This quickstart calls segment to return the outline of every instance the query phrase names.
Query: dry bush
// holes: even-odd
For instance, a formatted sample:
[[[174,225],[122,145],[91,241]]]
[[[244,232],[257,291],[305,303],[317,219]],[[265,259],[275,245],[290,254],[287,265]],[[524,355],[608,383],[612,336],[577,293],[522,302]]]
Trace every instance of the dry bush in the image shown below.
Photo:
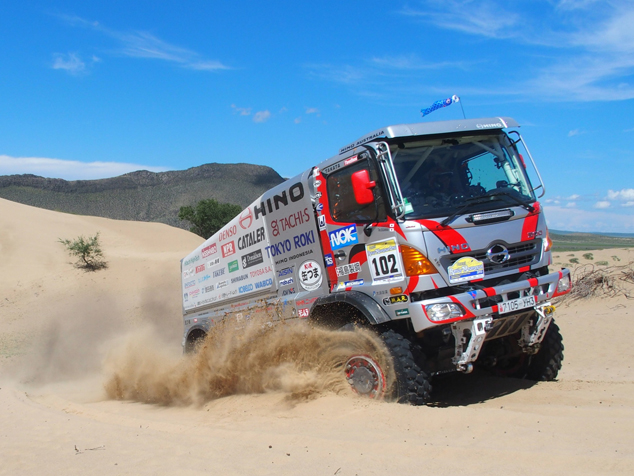
[[[573,301],[595,297],[611,297],[624,296],[629,299],[634,299],[634,292],[628,284],[634,284],[634,261],[624,266],[608,267],[600,267],[590,264],[576,268],[572,274],[573,287],[571,292],[564,297],[564,301]]]

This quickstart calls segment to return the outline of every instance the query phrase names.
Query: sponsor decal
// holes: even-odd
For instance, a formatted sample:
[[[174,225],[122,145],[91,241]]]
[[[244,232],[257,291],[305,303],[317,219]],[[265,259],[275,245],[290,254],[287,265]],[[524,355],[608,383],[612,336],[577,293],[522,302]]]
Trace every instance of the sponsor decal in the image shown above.
[[[349,245],[358,243],[358,238],[357,233],[356,226],[357,225],[353,224],[348,226],[328,233],[331,246],[332,249],[335,250]]]
[[[293,261],[294,260],[313,253],[314,252],[311,248],[300,253],[291,256],[287,258],[287,257],[283,258],[279,260],[276,260],[275,265],[280,265],[289,261]]]
[[[214,284],[207,286],[201,288],[201,291],[203,294],[208,293],[214,291]]]
[[[270,278],[262,281],[260,281],[255,283],[255,287],[256,289],[260,289],[272,286],[273,282],[274,281]]]
[[[309,317],[310,311],[308,308],[303,308],[305,309],[298,309],[298,314],[300,318],[304,318]]]
[[[239,237],[237,241],[238,245],[238,249],[242,250],[246,248],[250,247],[265,240],[265,230],[263,226],[258,229],[248,233],[246,235]]]
[[[228,269],[229,273],[234,272],[239,270],[239,267],[238,260],[235,260],[228,263]]]
[[[294,213],[289,216],[282,218],[278,220],[273,220],[270,222],[273,236],[279,236],[280,232],[284,232],[297,226],[309,221],[310,217],[308,210],[308,208],[304,208],[304,210]]]
[[[229,256],[235,253],[236,252],[235,245],[234,241],[232,241],[227,243],[221,247],[222,251],[222,256],[225,257]]]
[[[206,275],[198,279],[198,283],[202,283],[212,278],[211,277],[210,275]]]
[[[321,212],[323,210],[324,206],[322,203],[318,203],[316,207],[315,206],[315,210],[318,212]]]
[[[340,149],[339,153],[340,155],[359,146],[363,144],[379,137],[385,136],[385,131],[381,130],[362,138]],[[322,171],[325,173],[326,168]]]
[[[218,244],[214,243],[206,247],[201,250],[201,254],[203,258],[206,258],[213,254],[217,252],[217,245]]]
[[[293,273],[293,267],[286,267],[288,268],[284,268],[278,271],[278,277],[283,277]]]
[[[186,279],[195,274],[194,271],[194,269],[188,269],[190,270],[185,270],[183,273],[183,279]]]
[[[248,274],[244,274],[233,278],[231,278],[231,282],[232,284],[249,278]]]
[[[372,295],[373,294],[375,296],[381,295],[388,294],[389,291],[387,289],[385,290],[377,291],[373,291]]]
[[[218,296],[218,299],[227,299],[238,294],[238,290],[229,290],[225,292],[224,292]]]
[[[310,305],[318,299],[317,297],[312,297],[314,298],[302,299],[304,300],[299,300],[295,303],[299,306],[308,306]]]
[[[220,260],[220,258],[218,257],[212,260],[207,262],[207,268],[209,269],[219,264]]]
[[[223,241],[237,234],[237,225],[233,225],[228,227],[221,230],[218,235],[219,237],[219,241]]]
[[[270,266],[266,266],[257,270],[253,271],[250,272],[250,276],[251,278],[262,275],[271,273],[272,271],[272,267]]]
[[[449,281],[451,284],[458,283],[484,278],[484,266],[483,262],[471,257],[464,257],[457,260],[452,266],[448,267]]]
[[[183,266],[187,266],[199,260],[201,258],[197,255],[194,256],[188,259],[183,262]]]
[[[263,255],[262,250],[259,249],[257,250],[242,256],[241,258],[242,266],[245,269],[263,263]]]
[[[279,281],[279,286],[288,286],[294,283],[294,279],[292,277]]]
[[[290,288],[289,288],[282,291],[282,296],[291,295],[296,293],[296,292],[294,287]]]
[[[253,221],[253,213],[250,208],[247,208],[240,214],[239,219],[239,224],[241,228],[246,230],[247,229],[252,225]]]
[[[396,317],[397,316],[404,316],[409,315],[409,310],[407,309],[397,309],[399,310],[395,310]]]
[[[285,253],[291,251],[291,249],[299,249],[315,243],[315,238],[314,231],[310,229],[310,231],[294,236],[292,242],[288,239],[271,245],[266,247],[265,248],[268,257],[274,257]]]
[[[360,286],[364,284],[364,280],[362,279],[359,279],[350,281],[343,282],[339,282],[335,289],[337,291],[343,290],[348,287]]]
[[[202,305],[211,303],[216,302],[218,298],[215,296],[199,301],[198,304],[199,306]]]
[[[200,291],[200,289],[194,289],[196,290],[189,291],[189,296],[190,298],[194,298],[199,295]]]
[[[298,270],[300,285],[307,291],[312,291],[318,289],[322,282],[322,272],[318,263],[313,260],[307,260],[301,264]]]
[[[240,294],[244,293],[251,292],[254,288],[253,284],[247,284],[242,286],[241,285],[238,289],[238,291]]]
[[[477,129],[482,129],[499,128],[503,128],[504,126],[500,123],[490,123],[486,124],[476,124]]]
[[[213,273],[213,277],[216,278],[221,276],[225,274],[225,269],[224,267],[214,271]]]
[[[332,254],[329,253],[324,256],[325,262],[327,267],[330,267],[334,265],[334,260]]]
[[[383,303],[386,305],[396,304],[408,302],[408,296],[404,295],[400,295],[396,296],[393,296],[387,297],[383,299]]]
[[[338,277],[348,275],[353,273],[357,273],[361,272],[361,266],[360,262],[352,262],[354,263],[347,264],[336,268],[336,272]]]
[[[304,190],[302,182],[297,182],[289,187],[289,188],[278,195],[277,194],[261,202],[259,206],[253,206],[254,216],[256,220],[261,216],[266,216],[267,212],[272,213],[289,204],[289,198],[291,203],[294,203],[300,200],[304,197]]]
[[[184,288],[187,289],[196,285],[196,280],[194,280],[184,283]]]
[[[358,158],[358,156],[356,155],[344,160],[344,166],[346,166],[355,162],[357,162]]]
[[[205,271],[206,267],[205,268],[205,264],[201,264],[203,265],[196,266],[195,270],[195,274],[197,274],[201,272]]]
[[[325,215],[320,215],[319,214],[318,219],[319,230],[323,230],[326,229],[326,219]]]
[[[225,281],[218,282],[216,285],[216,289],[220,289],[227,286],[229,284],[229,280],[223,280]]]
[[[323,169],[323,173],[328,174],[329,174],[341,168],[342,167],[342,163],[340,162],[338,162],[336,163]]]
[[[188,302],[189,296],[189,294],[188,293],[184,293],[183,296],[184,302]]]

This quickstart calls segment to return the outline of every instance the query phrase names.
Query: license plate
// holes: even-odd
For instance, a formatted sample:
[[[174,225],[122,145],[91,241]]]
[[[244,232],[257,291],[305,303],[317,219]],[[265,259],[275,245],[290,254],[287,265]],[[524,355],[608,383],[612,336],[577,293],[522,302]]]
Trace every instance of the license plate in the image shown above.
[[[537,298],[536,296],[529,296],[521,298],[508,301],[502,302],[498,304],[498,313],[502,314],[519,310],[532,307],[536,304]]]

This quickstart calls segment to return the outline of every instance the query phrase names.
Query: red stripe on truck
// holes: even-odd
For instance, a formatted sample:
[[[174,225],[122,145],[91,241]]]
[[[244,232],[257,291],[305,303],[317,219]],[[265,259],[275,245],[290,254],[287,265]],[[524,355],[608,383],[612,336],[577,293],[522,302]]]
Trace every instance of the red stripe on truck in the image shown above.
[[[532,213],[531,211],[524,219],[521,237],[521,241],[527,241],[535,239],[537,229],[539,216],[540,212],[540,205],[538,201],[533,204],[534,209]]]
[[[424,226],[436,236],[448,249],[452,254],[470,251],[472,250],[466,240],[459,232],[452,228],[447,226],[441,226],[438,222],[431,220],[423,220],[415,220],[419,223]]]

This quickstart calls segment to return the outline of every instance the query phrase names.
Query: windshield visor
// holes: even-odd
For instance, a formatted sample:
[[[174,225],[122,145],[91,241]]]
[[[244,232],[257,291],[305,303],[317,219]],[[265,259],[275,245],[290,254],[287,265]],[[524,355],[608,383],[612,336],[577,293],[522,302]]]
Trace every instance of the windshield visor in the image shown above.
[[[393,147],[392,154],[394,165],[405,203],[405,219],[441,217],[449,215],[471,203],[474,207],[469,207],[469,211],[482,211],[534,202],[535,198],[532,188],[518,155],[505,134],[501,133],[496,135],[462,136],[455,136],[402,144]]]

